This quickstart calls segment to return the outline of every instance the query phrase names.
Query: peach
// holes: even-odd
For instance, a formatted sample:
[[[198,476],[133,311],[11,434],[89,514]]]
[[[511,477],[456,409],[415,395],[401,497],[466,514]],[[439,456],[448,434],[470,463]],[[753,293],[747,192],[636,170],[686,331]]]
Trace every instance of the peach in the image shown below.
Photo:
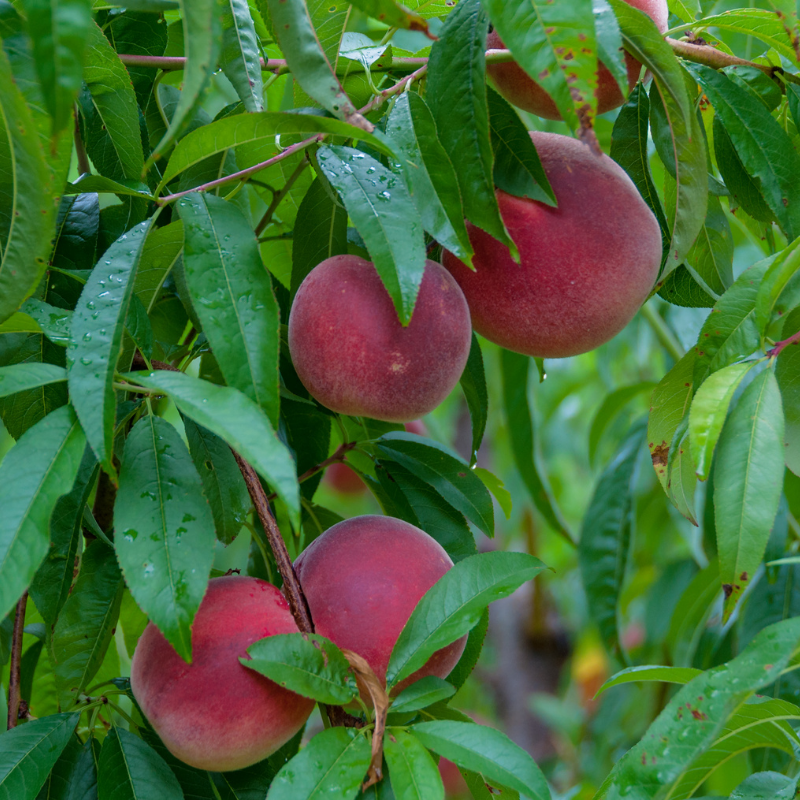
[[[298,631],[285,599],[277,588],[259,579],[249,577],[228,576],[212,579],[195,618],[192,629],[193,659],[191,665],[184,662],[153,624],[148,624],[136,647],[131,667],[131,689],[142,711],[171,753],[193,767],[213,771],[237,770],[261,761],[277,750],[303,727],[314,706],[312,701],[289,691],[241,664],[238,658],[247,656],[246,647],[265,637]]]
[[[514,263],[507,247],[473,225],[467,225],[474,250],[474,272],[447,251],[442,261],[459,283],[469,303],[474,330],[505,348],[532,356],[558,358],[587,352],[610,340],[628,324],[652,289],[661,264],[662,244],[659,223],[624,170],[605,154],[599,157],[575,138],[550,133],[531,133],[558,202],[558,208],[496,190],[502,218],[520,253],[521,264]]]
[[[523,70],[517,63],[513,62],[487,64],[487,73],[498,91],[513,105],[544,118],[561,121],[562,117],[550,95]],[[606,66],[600,61],[598,71],[598,85],[596,92],[598,103],[598,113],[603,113],[621,106],[625,100],[616,81]],[[663,34],[668,28],[668,8],[666,0],[624,0],[630,5],[650,16]],[[642,64],[626,52],[625,56],[629,89],[633,87],[638,79],[641,71]],[[487,49],[506,49],[504,44],[497,32],[492,31],[487,38]]]
[[[391,652],[400,633],[421,597],[452,567],[453,563],[443,548],[428,534],[408,523],[391,517],[365,515],[340,522],[327,530],[298,557],[295,567],[309,605],[317,633],[330,639],[340,647],[354,651],[365,658],[379,679],[384,682]],[[452,671],[464,650],[466,636],[433,654],[426,664],[396,687],[394,692],[423,677],[433,675],[444,678]]]
[[[356,495],[361,494],[365,491],[367,487],[356,472],[344,462],[336,462],[327,467],[325,472],[324,479],[325,483],[332,489],[340,493],[348,495]]]
[[[391,300],[373,264],[356,256],[344,255],[327,259],[312,270],[298,289],[289,317],[288,336],[293,363],[304,386],[321,404],[336,412],[394,422],[412,421],[437,407],[457,384],[469,355],[471,336],[469,309],[458,285],[441,265],[428,260],[410,324],[403,328]]]

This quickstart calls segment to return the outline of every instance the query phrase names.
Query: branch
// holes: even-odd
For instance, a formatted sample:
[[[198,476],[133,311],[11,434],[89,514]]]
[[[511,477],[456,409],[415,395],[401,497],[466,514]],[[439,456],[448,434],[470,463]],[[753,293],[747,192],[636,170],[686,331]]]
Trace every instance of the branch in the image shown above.
[[[340,463],[346,461],[346,454],[357,446],[357,442],[347,442],[340,445],[332,455],[320,463],[313,466],[307,470],[298,477],[298,483],[302,483],[334,463]],[[267,499],[271,501],[277,498],[277,493],[271,493]]]
[[[12,636],[10,665],[7,729],[10,730],[16,726],[19,716],[21,701],[21,659],[25,614],[28,594],[26,590],[16,605],[16,610]]]
[[[777,71],[782,72],[781,68],[756,63],[727,54],[711,46],[703,44],[696,44],[688,40],[677,40],[666,36],[665,40],[673,50],[675,54],[687,60],[706,65],[715,69],[736,65],[753,67],[765,73],[772,79]]]
[[[787,346],[796,344],[800,344],[800,331],[799,331],[790,337],[784,340],[779,342],[770,350],[765,354],[771,358],[777,358]]]

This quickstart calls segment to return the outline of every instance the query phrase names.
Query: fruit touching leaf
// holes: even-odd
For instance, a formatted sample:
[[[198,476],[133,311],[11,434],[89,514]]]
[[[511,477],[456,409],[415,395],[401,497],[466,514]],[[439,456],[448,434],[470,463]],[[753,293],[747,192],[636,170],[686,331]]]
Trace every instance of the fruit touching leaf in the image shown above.
[[[457,689],[449,682],[432,675],[420,679],[403,690],[392,703],[391,709],[392,713],[407,713],[425,708],[430,705],[448,699],[454,695]]]
[[[263,112],[263,84],[260,60],[260,48],[250,10],[246,0],[219,0],[221,11],[222,43],[220,57],[220,65],[233,86],[248,112]]]
[[[83,455],[86,439],[71,407],[65,406],[54,411],[27,431],[0,463],[0,534],[0,617],[5,616],[26,589],[47,554],[50,540],[50,518],[59,497],[72,489]]]
[[[479,622],[484,610],[490,603],[508,595],[547,568],[539,559],[527,554],[497,551],[475,555],[458,562],[420,600],[394,645],[387,670],[387,685],[393,686],[423,666],[434,653],[463,636]]]
[[[71,330],[71,339],[67,352],[67,368],[70,397],[92,448],[106,471],[113,475],[115,471],[112,463],[113,439],[116,399],[112,385],[123,336],[124,324],[133,287],[135,274],[142,252],[150,222],[146,221],[121,236],[106,252],[87,280],[73,315]]]
[[[343,705],[351,702],[359,691],[347,660],[337,646],[326,638],[313,634],[296,633],[272,635],[253,644],[247,650],[249,657],[239,658],[243,665],[264,675],[285,688],[321,703]]]
[[[595,30],[597,39],[598,59],[611,73],[624,97],[628,93],[629,88],[627,67],[620,28],[613,10],[607,0],[595,0],[592,4],[594,16]]]
[[[142,418],[133,428],[127,440],[120,470],[120,484],[114,511],[115,547],[128,586],[136,602],[185,661],[191,661],[191,625],[206,589],[213,560],[215,541],[213,519],[198,476],[185,445],[174,427],[161,418],[149,415]]]
[[[722,431],[716,455],[714,480],[715,484],[714,500],[717,541],[720,560],[720,577],[726,595],[725,612],[727,618],[751,580],[763,557],[780,501],[784,470],[784,417],[780,391],[773,370],[767,369],[757,376],[744,392],[731,413]]]
[[[410,730],[427,748],[469,770],[479,772],[489,780],[520,792],[534,800],[549,800],[550,794],[544,775],[530,756],[500,731],[485,726],[449,720],[437,720],[414,725]]]
[[[0,367],[0,398],[45,385],[65,381],[67,377],[66,370],[53,364],[35,363],[23,363]]]
[[[685,684],[701,673],[701,670],[687,667],[655,666],[648,666],[629,667],[620,671],[604,682],[597,692],[596,696],[615,686],[633,682],[648,681],[653,681],[680,684]]]
[[[384,754],[392,783],[392,790],[397,800],[444,800],[445,795],[442,780],[437,765],[426,748],[415,735],[400,728],[388,728],[384,742]]]

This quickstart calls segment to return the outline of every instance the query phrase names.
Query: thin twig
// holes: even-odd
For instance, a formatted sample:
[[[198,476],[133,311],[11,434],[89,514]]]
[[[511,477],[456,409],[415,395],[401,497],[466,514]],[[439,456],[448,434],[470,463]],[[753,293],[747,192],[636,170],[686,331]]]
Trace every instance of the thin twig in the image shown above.
[[[666,36],[665,40],[677,55],[687,60],[717,69],[721,69],[728,66],[744,66],[753,67],[772,77],[779,68],[749,61],[726,53],[711,46],[703,44],[696,44],[688,40],[677,40]]]
[[[357,442],[347,442],[340,445],[334,453],[330,457],[308,469],[298,477],[298,483],[302,483],[315,475],[334,463],[340,463],[346,461],[346,454],[357,446]],[[267,499],[271,501],[277,498],[277,493],[271,493]]]
[[[18,721],[21,702],[21,661],[25,614],[28,595],[27,590],[17,602],[12,637],[10,663],[8,709],[7,728],[9,730],[15,727]]]
[[[641,307],[641,314],[648,323],[659,341],[674,359],[678,361],[683,357],[684,353],[683,349],[675,336],[664,320],[654,307],[647,303]]]
[[[256,236],[260,236],[263,231],[270,223],[277,208],[288,193],[296,181],[305,169],[310,163],[306,157],[298,165],[281,190],[274,193],[272,200],[265,213],[255,229]]]
[[[767,352],[766,355],[771,358],[777,358],[786,347],[795,344],[800,344],[800,330],[790,337],[777,343],[774,347]]]
[[[359,112],[365,114],[372,110],[379,105],[386,99],[402,91],[411,83],[415,80],[422,77],[427,71],[428,63],[425,64],[390,88],[380,92],[371,99]]]

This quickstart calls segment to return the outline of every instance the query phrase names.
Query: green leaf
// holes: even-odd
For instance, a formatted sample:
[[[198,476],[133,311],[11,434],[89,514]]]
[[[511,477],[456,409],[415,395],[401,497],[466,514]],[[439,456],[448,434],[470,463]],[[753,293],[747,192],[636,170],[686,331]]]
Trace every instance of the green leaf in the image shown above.
[[[55,344],[66,346],[69,341],[72,315],[71,311],[56,307],[35,298],[30,298],[23,305],[21,310],[35,320],[38,325],[47,338]]]
[[[383,436],[374,444],[378,452],[396,461],[422,480],[427,482],[450,504],[489,536],[494,536],[494,515],[491,496],[482,481],[474,474],[462,458],[441,444],[415,435],[401,432],[394,432]]]
[[[45,385],[65,381],[67,377],[66,372],[63,368],[50,364],[32,362],[16,364],[0,368],[0,398]]]
[[[154,199],[147,185],[138,180],[115,180],[99,175],[84,174],[75,181],[67,184],[64,190],[66,195],[77,194],[77,195],[103,193],[112,193],[118,196],[128,196],[143,199]],[[115,169],[112,165],[109,169]],[[102,143],[106,145],[107,141]]]
[[[52,634],[51,657],[55,675],[60,707],[69,708],[77,702],[79,693],[84,692],[100,667],[113,636],[113,632],[118,620],[124,584],[113,550],[98,539],[86,548],[81,558],[81,571],[72,591],[62,609]]]
[[[447,700],[455,694],[457,688],[452,684],[431,674],[411,684],[402,691],[392,703],[391,708],[392,713],[408,713],[422,709],[438,702]]]
[[[796,344],[788,347],[782,351],[778,359],[775,371],[782,397],[785,416],[785,459],[787,467],[796,475],[800,475],[800,347]],[[789,333],[800,329],[800,311],[795,311],[786,319],[785,328]]]
[[[417,14],[411,12],[405,7],[391,0],[354,0],[353,5],[372,17],[388,26],[427,32],[428,26],[424,19]]]
[[[343,89],[322,49],[313,26],[305,0],[266,0],[273,30],[294,79],[304,92],[337,117],[348,121],[352,118],[355,123],[362,119]],[[372,130],[368,123],[364,123],[365,130]]]
[[[790,240],[800,235],[800,190],[794,177],[800,169],[800,158],[795,151],[787,134],[753,93],[743,88],[722,73],[701,65],[693,65],[692,70],[723,124],[744,167],[757,184],[766,202]]]
[[[49,716],[18,726],[2,735],[2,746],[0,750],[0,799],[5,800],[35,800],[40,788],[44,785],[48,775],[72,736],[79,719],[79,715],[66,713]]]
[[[757,294],[755,306],[755,321],[759,331],[766,334],[772,321],[781,318],[800,302],[800,242],[795,242],[777,255],[766,272]],[[786,330],[793,333],[790,325]]]
[[[353,224],[361,235],[383,283],[392,299],[401,322],[405,325],[410,321],[425,267],[425,250],[422,224],[416,209],[403,181],[367,154],[349,147],[335,146],[323,146],[317,153],[318,163],[328,179],[340,194]]]
[[[592,421],[589,434],[588,447],[589,459],[591,463],[595,463],[599,445],[605,433],[627,404],[644,392],[652,392],[655,385],[651,382],[642,382],[619,388],[606,396]]]
[[[725,615],[727,619],[761,562],[777,511],[782,489],[784,466],[784,420],[780,391],[773,370],[767,369],[755,378],[739,399],[723,429],[716,455],[714,504],[721,579],[726,596]]]
[[[247,0],[217,0],[221,10],[222,41],[220,57],[220,65],[248,112],[260,112],[264,110],[263,95],[263,83],[261,71],[259,42]]]
[[[134,281],[134,293],[142,303],[149,314],[157,301],[164,281],[182,253],[184,240],[183,223],[178,220],[162,227],[150,227],[140,258]]]
[[[363,734],[356,729],[340,727],[334,727],[326,730],[316,736],[290,761],[279,771],[269,790],[269,800],[294,800],[329,797],[338,800],[352,800],[356,795],[370,763],[371,753],[369,743]]]
[[[144,387],[168,394],[182,413],[221,438],[252,465],[274,490],[287,506],[293,527],[299,526],[300,507],[296,473],[293,460],[285,445],[277,438],[267,418],[255,404],[235,389],[219,386],[176,372],[157,371],[147,374],[132,373],[125,377]]]
[[[279,312],[269,275],[264,268],[256,238],[250,225],[239,209],[221,198],[205,193],[193,193],[180,199],[176,205],[184,223],[184,268],[192,302],[227,384],[239,390],[261,407],[275,427],[279,422]]]
[[[686,684],[702,672],[701,670],[687,667],[653,666],[646,665],[629,667],[620,671],[605,681],[597,692],[595,698],[612,687],[633,682],[652,681],[680,684]]]
[[[713,454],[729,409],[734,394],[744,378],[755,364],[751,362],[731,365],[710,375],[699,388],[692,402],[689,414],[689,433],[691,449],[699,477],[704,481],[710,473]]]
[[[112,383],[121,346],[125,320],[134,282],[134,278],[150,223],[146,221],[138,225],[118,239],[107,251],[89,277],[73,314],[70,343],[67,350],[67,368],[70,397],[92,448],[106,471],[114,476],[115,472],[112,462],[114,421],[116,401]]]
[[[512,496],[503,483],[499,478],[488,470],[478,467],[473,467],[473,470],[492,494],[505,515],[506,519],[510,519],[513,506]]]
[[[97,776],[96,756],[100,748],[98,739],[90,739],[83,745],[77,735],[73,735],[54,766],[36,800],[95,800]]]
[[[0,178],[0,205],[3,209],[0,213],[0,323],[5,322],[33,291],[44,273],[53,233],[54,211],[51,177],[38,137],[33,135],[35,128],[34,120],[22,94],[16,85],[6,53],[0,48]],[[50,6],[49,2],[37,0],[37,5]],[[50,15],[41,13],[40,20]]]
[[[59,497],[72,489],[82,457],[86,439],[72,409],[66,406],[54,411],[27,431],[0,463],[0,507],[4,508],[0,520],[0,619],[10,610],[28,586],[48,551],[50,518]]]
[[[790,778],[775,772],[759,772],[748,777],[730,795],[731,800],[793,800],[796,794],[798,782],[798,777]]]
[[[128,586],[136,602],[185,661],[191,662],[191,625],[206,589],[214,555],[214,534],[213,519],[202,489],[202,484],[183,442],[175,429],[163,419],[148,414],[136,424],[127,439],[120,470],[120,484],[114,511],[115,547]]]
[[[706,622],[712,611],[714,602],[720,592],[718,564],[714,561],[706,568],[696,573],[682,593],[672,613],[667,638],[667,643],[673,663],[677,666],[687,667],[692,665],[700,639],[706,629]]]
[[[50,264],[56,268],[65,270],[90,269],[95,265],[100,218],[99,197],[95,192],[76,196],[62,197],[59,207],[56,224],[56,238]],[[74,303],[69,303],[68,307],[72,307]]]
[[[432,654],[460,638],[478,623],[485,608],[492,602],[508,595],[547,568],[540,560],[528,554],[496,551],[468,557],[454,565],[420,600],[395,643],[387,670],[387,684],[391,687],[410,675],[426,663]]]
[[[515,433],[510,438],[515,462],[525,485],[536,507],[551,527],[571,542],[573,537],[553,497],[545,475],[539,467],[538,462],[536,434],[533,417],[528,402],[528,388],[530,361],[528,357],[503,349],[501,356],[504,406],[508,427]]]
[[[633,428],[611,462],[602,473],[585,516],[578,549],[578,558],[590,614],[597,625],[607,648],[614,654],[623,653],[620,642],[618,622],[618,605],[629,558],[633,525],[634,501],[634,488],[637,460],[644,436],[643,425],[636,424]]]
[[[204,493],[211,508],[217,538],[226,545],[231,543],[239,533],[246,522],[252,506],[247,489],[238,466],[230,449],[221,439],[188,417],[183,417],[184,427],[192,459],[203,484]]]
[[[415,735],[400,728],[388,728],[384,742],[384,754],[389,770],[395,800],[444,800],[445,791],[437,765],[425,747]]]
[[[277,154],[279,148],[272,144],[277,136],[329,134],[359,139],[386,155],[392,155],[392,150],[384,140],[357,127],[341,121],[311,114],[262,112],[254,114],[242,114],[222,118],[188,133],[177,145],[170,159],[161,182],[161,188],[184,171],[213,155],[234,148],[268,143],[272,145],[269,156]]]
[[[513,195],[537,200],[550,206],[557,206],[557,200],[544,170],[532,139],[525,125],[511,105],[499,94],[490,88],[488,94],[489,120],[492,146],[494,155],[494,182],[498,188]]]
[[[477,336],[473,333],[470,351],[467,363],[460,380],[470,414],[472,429],[471,455],[470,464],[474,465],[482,442],[488,418],[488,393],[483,359],[479,342]]]
[[[410,730],[427,748],[469,770],[479,772],[490,781],[515,790],[534,800],[549,800],[550,792],[543,774],[531,757],[504,734],[495,729],[470,723],[447,720],[438,720],[414,725]]]
[[[163,156],[175,140],[188,126],[214,71],[216,70],[221,43],[221,36],[217,0],[179,0],[186,60],[181,92],[177,105],[173,111],[168,129],[148,159],[146,167]]]
[[[321,703],[343,705],[351,702],[359,691],[348,662],[338,647],[328,639],[318,635],[297,633],[272,635],[256,642],[246,649],[250,658],[244,657],[239,659],[243,665],[265,676],[286,689]]]
[[[750,695],[772,682],[789,661],[800,640],[800,618],[773,625],[761,632],[741,654],[728,663],[707,671],[693,679],[674,696],[652,724],[643,738],[617,762],[607,782],[609,796],[618,797],[630,787],[637,787],[635,798],[653,798],[667,794],[671,786],[681,778],[683,772],[711,745],[728,719]]]
[[[51,115],[54,135],[65,129],[71,120],[75,96],[81,85],[84,50],[92,22],[90,0],[60,0],[54,3],[49,0],[24,0],[23,5],[27,18],[36,66],[48,111]]]
[[[466,216],[469,220],[507,246],[516,258],[517,250],[502,221],[495,194],[492,165],[493,157],[489,131],[489,116],[485,72],[485,48],[489,21],[478,0],[462,0],[448,17],[432,48],[428,66],[426,95],[440,139],[453,165],[457,165],[457,174]]]
[[[99,800],[151,800],[155,798],[183,798],[183,792],[174,775],[162,758],[148,745],[141,739],[128,731],[114,726],[104,741],[99,760],[97,789]]]
[[[489,620],[489,611],[487,607],[476,626],[469,633],[464,651],[458,663],[448,676],[447,682],[452,684],[458,689],[462,688],[467,679],[476,667],[482,652],[488,630]]]
[[[551,96],[563,118],[573,130],[579,127],[591,128],[597,107],[596,91],[598,85],[597,44],[591,0],[579,0],[567,3],[528,2],[518,3],[499,0],[481,0],[506,48],[511,50],[519,66]],[[593,21],[587,28],[587,20]]]
[[[598,59],[611,73],[624,97],[628,94],[629,88],[627,66],[620,28],[613,10],[607,0],[596,0],[592,3],[597,41]]]
[[[419,94],[409,91],[400,96],[388,117],[386,132],[403,161],[402,167],[409,190],[425,230],[438,242],[469,264],[473,253],[464,221],[458,177],[445,149],[439,140],[435,122],[429,108]]]

